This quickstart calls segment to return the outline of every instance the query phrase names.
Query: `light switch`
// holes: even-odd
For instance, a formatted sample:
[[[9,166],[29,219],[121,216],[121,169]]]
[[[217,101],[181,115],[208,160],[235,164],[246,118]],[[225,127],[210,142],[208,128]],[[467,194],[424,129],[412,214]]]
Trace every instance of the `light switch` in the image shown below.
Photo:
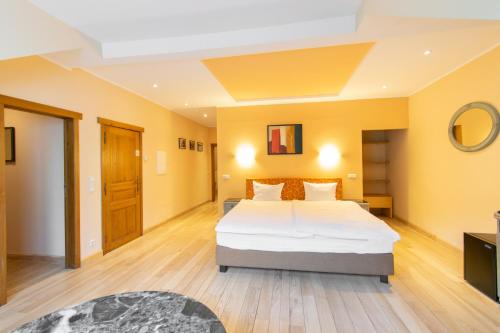
[[[155,153],[157,154],[156,158],[157,164],[157,175],[165,175],[167,166],[166,163],[166,152],[161,150],[159,150]]]
[[[355,173],[349,173],[347,176],[348,179],[355,179],[357,178],[357,174]]]
[[[222,176],[223,180],[227,180],[231,179],[231,176],[228,174],[223,174]]]
[[[88,178],[88,189],[89,193],[91,193],[95,192],[95,178],[91,176],[89,177]]]

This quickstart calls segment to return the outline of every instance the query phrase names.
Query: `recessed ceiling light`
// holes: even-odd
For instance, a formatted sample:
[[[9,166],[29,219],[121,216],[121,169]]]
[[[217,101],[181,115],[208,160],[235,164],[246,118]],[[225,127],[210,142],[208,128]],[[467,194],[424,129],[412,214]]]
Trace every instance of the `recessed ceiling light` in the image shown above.
[[[158,84],[154,83],[156,84],[153,84],[153,88],[158,88]]]
[[[186,102],[183,104],[187,107],[189,104]]]
[[[430,49],[426,49],[428,50],[425,50],[423,54],[426,56],[429,56],[432,52],[432,50]]]
[[[204,115],[203,113],[203,117],[206,118],[209,116],[205,113]]]
[[[384,89],[387,89],[387,85],[382,85],[383,90]]]

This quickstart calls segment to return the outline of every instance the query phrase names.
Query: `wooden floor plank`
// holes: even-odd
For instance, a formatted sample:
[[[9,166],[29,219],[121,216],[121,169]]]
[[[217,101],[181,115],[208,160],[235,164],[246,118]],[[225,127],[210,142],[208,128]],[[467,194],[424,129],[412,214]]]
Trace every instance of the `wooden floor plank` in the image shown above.
[[[376,332],[375,328],[366,312],[366,311],[358,297],[356,292],[353,288],[349,281],[354,276],[342,276],[336,276],[336,283],[339,287],[339,292],[347,309],[347,312],[355,329],[355,332],[361,333],[366,332]]]
[[[330,310],[327,298],[326,293],[320,279],[320,274],[313,273],[309,276],[312,284],[313,294],[315,301],[319,320],[321,328],[321,332],[326,333],[336,333],[337,331],[333,315]]]
[[[290,332],[293,333],[305,332],[304,307],[302,296],[301,287],[301,280],[298,272],[291,272],[290,300]]]
[[[326,296],[329,306],[329,311],[331,312],[334,319],[335,325],[336,330],[340,333],[345,333],[354,332],[355,330],[354,326],[347,311],[347,309],[341,296],[338,290],[339,288],[329,274],[321,275],[321,281],[324,287]]]
[[[303,309],[305,322],[306,332],[320,332],[322,331],[320,323],[318,307],[317,306],[314,291],[312,284],[312,277],[314,273],[301,273],[300,275],[302,296],[303,304]]]

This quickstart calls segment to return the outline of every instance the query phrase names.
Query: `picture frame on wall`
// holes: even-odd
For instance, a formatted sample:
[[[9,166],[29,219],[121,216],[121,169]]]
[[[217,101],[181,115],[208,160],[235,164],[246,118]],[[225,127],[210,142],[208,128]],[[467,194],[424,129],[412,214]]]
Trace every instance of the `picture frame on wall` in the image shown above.
[[[267,133],[268,155],[294,155],[303,153],[303,139],[302,124],[281,124],[277,125],[267,125]]]
[[[199,152],[203,152],[203,143],[201,142],[197,142],[197,151]]]
[[[191,150],[195,150],[195,141],[193,140],[189,140],[189,149]]]
[[[181,149],[186,149],[186,139],[184,138],[178,138],[178,148]]]

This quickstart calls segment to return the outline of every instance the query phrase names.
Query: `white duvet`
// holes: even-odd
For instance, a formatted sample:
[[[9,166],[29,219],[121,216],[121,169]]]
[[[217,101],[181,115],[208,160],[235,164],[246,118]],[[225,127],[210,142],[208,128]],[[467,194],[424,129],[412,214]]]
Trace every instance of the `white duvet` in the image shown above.
[[[226,233],[256,235],[270,235],[301,238],[318,236],[332,238],[358,240],[371,240],[380,239],[394,242],[399,240],[399,235],[384,222],[363,209],[357,203],[349,201],[263,201],[243,200],[223,217],[216,226],[217,233]]]
[[[367,240],[380,239],[385,239],[395,241],[400,240],[399,235],[384,222],[361,207],[356,203],[352,201],[298,201],[293,201],[293,212],[295,229],[300,233],[308,233],[317,236],[345,239]]]
[[[307,237],[311,234],[302,233],[298,232],[294,226],[294,222],[292,205],[293,201],[264,201],[242,200],[222,218],[217,225],[215,230],[219,232],[241,234],[255,234],[276,235],[292,237]]]

